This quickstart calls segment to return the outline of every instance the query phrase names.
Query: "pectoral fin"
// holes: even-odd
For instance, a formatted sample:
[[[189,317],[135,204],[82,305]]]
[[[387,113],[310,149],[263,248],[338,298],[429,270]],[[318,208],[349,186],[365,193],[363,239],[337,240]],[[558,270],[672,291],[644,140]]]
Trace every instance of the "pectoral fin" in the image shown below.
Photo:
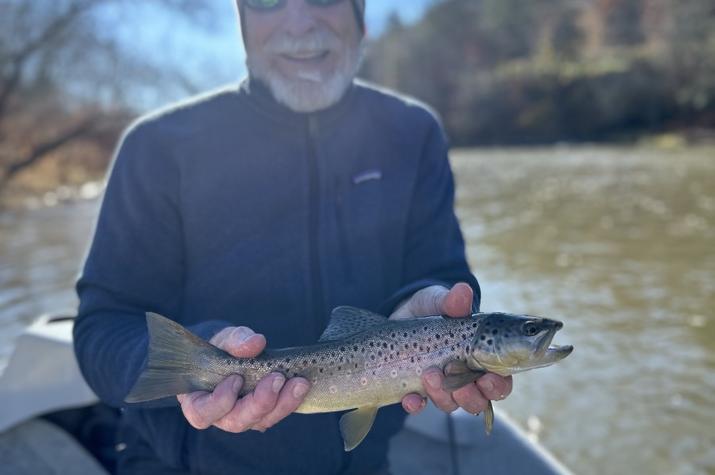
[[[485,374],[487,372],[481,371],[468,370],[461,372],[456,368],[450,368],[448,365],[442,387],[447,391],[453,391],[473,382]]]
[[[494,412],[492,402],[493,401],[489,400],[488,405],[484,412],[485,429],[487,436],[492,432],[494,421]]]
[[[341,418],[339,424],[344,443],[345,451],[350,451],[358,446],[369,432],[373,424],[378,408],[371,406],[356,409],[346,413]]]

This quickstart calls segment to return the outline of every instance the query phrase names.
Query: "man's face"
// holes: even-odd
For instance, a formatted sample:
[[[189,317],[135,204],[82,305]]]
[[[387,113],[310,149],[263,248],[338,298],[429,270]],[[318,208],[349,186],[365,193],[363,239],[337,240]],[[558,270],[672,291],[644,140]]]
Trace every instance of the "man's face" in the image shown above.
[[[248,68],[252,76],[264,81],[278,101],[298,112],[310,112],[326,108],[337,102],[351,83],[357,71],[361,55],[362,34],[358,27],[351,3],[347,0],[343,0],[329,6],[316,6],[308,4],[305,0],[286,0],[285,5],[274,10],[256,11],[247,6],[244,10],[244,34]]]

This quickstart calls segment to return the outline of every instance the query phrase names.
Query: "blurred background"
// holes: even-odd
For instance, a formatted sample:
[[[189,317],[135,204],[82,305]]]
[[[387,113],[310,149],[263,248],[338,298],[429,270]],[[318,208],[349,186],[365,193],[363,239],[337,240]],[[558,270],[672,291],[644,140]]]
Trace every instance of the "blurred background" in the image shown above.
[[[361,77],[427,101],[441,116],[454,147],[451,157],[457,182],[457,205],[472,267],[483,287],[483,309],[541,314],[566,321],[556,343],[575,344],[575,353],[559,365],[515,378],[515,393],[499,406],[576,473],[715,473],[715,60],[715,0],[367,0],[369,42]],[[245,73],[244,56],[232,1],[152,0],[0,0],[0,370],[11,352],[14,339],[37,315],[77,306],[72,287],[90,239],[107,167],[122,129],[140,114],[205,90],[238,81]]]

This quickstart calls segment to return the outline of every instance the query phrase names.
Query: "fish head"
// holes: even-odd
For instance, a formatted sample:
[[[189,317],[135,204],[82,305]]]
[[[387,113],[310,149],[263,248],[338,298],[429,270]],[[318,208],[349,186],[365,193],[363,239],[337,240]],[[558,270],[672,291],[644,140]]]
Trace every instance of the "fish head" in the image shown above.
[[[474,369],[484,369],[503,376],[551,365],[563,359],[573,351],[572,345],[560,346],[551,344],[555,335],[563,326],[562,322],[540,317],[502,313],[477,314],[477,327],[467,357],[467,365]]]

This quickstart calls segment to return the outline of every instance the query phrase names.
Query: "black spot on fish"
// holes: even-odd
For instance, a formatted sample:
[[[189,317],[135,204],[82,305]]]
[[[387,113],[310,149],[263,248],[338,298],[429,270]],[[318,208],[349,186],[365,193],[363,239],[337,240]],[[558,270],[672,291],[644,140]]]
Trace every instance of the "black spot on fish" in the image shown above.
[[[354,365],[354,368],[358,369],[356,368],[358,368],[358,364],[356,362]]]
[[[405,343],[407,344],[404,345],[406,350],[409,349],[409,344]]]
[[[451,351],[455,351],[455,347],[453,344],[451,347]]]
[[[343,346],[344,347],[340,347],[340,351],[343,352],[347,351],[345,350],[347,349]]]
[[[472,326],[472,328],[476,328],[478,324],[477,323],[473,323]]]
[[[375,360],[375,356],[376,355],[372,354],[371,353],[370,358],[373,362]]]
[[[493,334],[491,335],[497,335],[498,333],[498,329],[493,329],[491,333]]]
[[[388,346],[386,342],[383,342],[382,346],[385,350]]]
[[[391,343],[389,346],[390,348],[390,350],[394,350],[394,344]]]
[[[314,365],[318,362],[317,361],[316,359],[312,359],[311,363]]]
[[[493,340],[492,339],[488,339],[486,343],[488,344],[486,345],[491,345],[493,344]]]
[[[413,348],[417,349],[418,347],[418,343],[414,342],[413,344]]]
[[[338,366],[337,370],[338,369],[339,372],[342,368],[341,366]]]
[[[487,337],[483,334],[480,336],[480,340],[484,341],[486,338]]]
[[[378,351],[378,356],[381,357],[383,353],[381,352],[383,351]]]
[[[413,335],[417,333],[417,330],[415,329],[413,329],[412,332]]]
[[[428,329],[428,326],[424,326],[423,329],[425,331],[429,330]]]
[[[392,334],[391,332],[391,338],[393,338],[393,340],[396,336],[397,335],[393,332]]]
[[[415,362],[415,358],[414,356],[410,358],[411,363],[414,363]]]
[[[358,346],[356,345],[354,346],[353,347],[353,351],[358,351]]]
[[[374,347],[374,342],[370,341],[372,342],[369,343],[370,347]]]
[[[454,338],[454,336],[455,336],[453,332],[450,332],[449,335],[450,338]]]
[[[435,337],[438,341],[440,338],[440,334],[435,334]]]
[[[324,369],[323,368],[319,368],[319,372],[322,373],[323,373]]]
[[[404,339],[405,338],[408,336],[407,332],[404,332],[403,335]]]
[[[463,340],[466,340],[467,339],[467,335],[464,333],[462,333],[461,336]]]

